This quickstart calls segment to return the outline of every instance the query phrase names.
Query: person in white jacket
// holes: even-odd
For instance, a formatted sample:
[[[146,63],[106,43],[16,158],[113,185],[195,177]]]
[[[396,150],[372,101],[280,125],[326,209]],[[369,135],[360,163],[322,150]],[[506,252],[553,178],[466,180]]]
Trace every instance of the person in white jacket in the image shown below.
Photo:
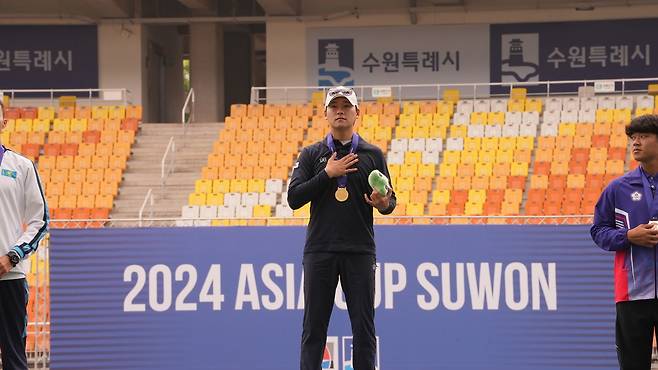
[[[43,190],[35,165],[28,159],[4,147],[0,138],[0,348],[3,370],[28,370],[26,352],[28,285],[26,280],[27,258],[35,252],[41,239],[46,235],[49,221],[48,210]],[[4,118],[2,103],[0,101],[0,133],[8,123]]]

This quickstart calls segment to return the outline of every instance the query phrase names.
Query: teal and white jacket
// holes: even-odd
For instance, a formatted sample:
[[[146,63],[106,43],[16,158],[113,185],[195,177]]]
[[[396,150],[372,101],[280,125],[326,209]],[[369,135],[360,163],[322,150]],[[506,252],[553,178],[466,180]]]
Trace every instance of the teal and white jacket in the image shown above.
[[[4,256],[11,250],[15,250],[21,258],[21,262],[9,272],[0,277],[0,280],[7,280],[24,278],[29,270],[28,256],[35,252],[41,240],[47,232],[49,220],[48,210],[43,188],[40,182],[36,167],[30,160],[0,145],[0,256]]]

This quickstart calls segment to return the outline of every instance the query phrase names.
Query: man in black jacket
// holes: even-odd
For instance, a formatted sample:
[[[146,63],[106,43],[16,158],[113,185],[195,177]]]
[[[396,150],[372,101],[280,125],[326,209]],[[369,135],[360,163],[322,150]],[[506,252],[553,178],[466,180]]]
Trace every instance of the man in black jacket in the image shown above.
[[[375,370],[376,342],[374,322],[374,298],[376,261],[373,225],[373,208],[377,208],[381,214],[389,214],[395,209],[396,199],[392,190],[383,196],[368,185],[369,172],[377,169],[390,179],[383,153],[380,149],[366,142],[354,132],[354,124],[360,113],[355,92],[351,89],[340,86],[329,90],[325,102],[325,116],[330,125],[330,132],[325,139],[303,149],[294,167],[288,191],[288,202],[291,208],[296,209],[311,201],[311,211],[303,257],[305,310],[304,314],[300,366],[301,370],[320,370],[328,328],[339,276],[345,296],[353,332],[353,365],[355,370]]]

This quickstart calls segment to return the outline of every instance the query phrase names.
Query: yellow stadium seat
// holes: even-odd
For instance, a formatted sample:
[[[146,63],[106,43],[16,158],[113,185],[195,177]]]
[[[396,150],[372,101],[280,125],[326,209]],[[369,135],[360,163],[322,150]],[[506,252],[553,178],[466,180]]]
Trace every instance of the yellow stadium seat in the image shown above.
[[[629,123],[631,119],[631,113],[630,109],[615,109],[613,113],[613,121],[616,122],[620,122]]]
[[[195,181],[195,193],[208,193],[212,192],[212,180],[206,179],[199,179]]]
[[[576,124],[574,123],[561,123],[558,128],[558,133],[559,135],[568,136],[575,136],[576,132]]]
[[[453,177],[457,175],[458,166],[458,162],[446,163],[448,162],[444,162],[439,165],[439,172],[440,176],[449,177]]]
[[[412,137],[415,138],[429,138],[430,136],[430,126],[421,126],[416,125],[412,126]]]
[[[484,203],[486,199],[486,190],[480,189],[471,189],[469,190],[468,191],[468,200],[469,202],[478,203]]]
[[[597,109],[596,114],[596,122],[612,122],[614,119],[614,114],[613,110],[607,109]]]
[[[38,118],[40,119],[51,120],[55,118],[55,109],[52,107],[39,107],[38,110]]]
[[[407,164],[418,164],[422,163],[422,152],[416,151],[407,151],[409,152],[405,152],[405,156],[404,163]]]
[[[436,172],[436,165],[431,163],[423,164],[425,163],[422,163],[418,164],[418,176],[425,177],[434,177]]]
[[[401,168],[401,165],[395,164],[390,164],[388,165],[389,173],[392,178],[399,177]]]
[[[35,133],[48,133],[50,130],[50,126],[51,120],[49,119],[34,119],[33,121],[32,128],[32,132]]]
[[[505,112],[489,112],[487,115],[487,124],[492,125],[500,125],[504,124],[505,120]]]
[[[400,117],[400,126],[412,126],[416,124],[416,114],[401,114]]]
[[[512,88],[510,94],[510,99],[525,99],[527,95],[527,89],[525,88]]]
[[[247,188],[248,180],[244,179],[231,179],[230,182],[230,186],[229,188],[230,192],[241,192],[239,193],[247,192]]]
[[[379,124],[379,115],[377,114],[364,114],[362,118],[362,125],[372,127],[380,125]]]
[[[414,101],[407,101],[403,102],[403,114],[411,114],[415,115],[419,113],[420,111],[420,105],[418,102]]]
[[[421,126],[431,126],[433,123],[433,113],[418,113],[416,117],[416,125]]]
[[[410,202],[410,198],[411,190],[396,190],[396,196],[398,204],[404,205],[409,203]]]
[[[461,151],[449,150],[447,150],[443,152],[443,163],[459,163],[460,161],[461,155]]]
[[[474,164],[478,162],[478,151],[474,150],[463,150],[462,152],[461,150],[460,163],[463,164]]]
[[[7,122],[4,129],[3,128],[3,132],[14,132],[15,130],[15,126],[16,120],[14,119],[7,119]]]
[[[480,150],[478,153],[478,162],[481,163],[494,163],[496,160],[496,154],[497,150],[493,149],[489,150]]]
[[[532,150],[534,147],[534,137],[528,136],[524,136],[526,137],[517,137],[516,140],[516,149],[525,149]]]
[[[424,211],[425,205],[424,203],[411,203],[411,202],[406,205],[406,215],[409,216],[420,216],[424,215]]]
[[[476,176],[489,176],[493,175],[493,163],[487,163],[479,162],[475,164],[475,172]]]
[[[113,119],[122,119],[126,118],[126,107],[124,106],[110,106],[108,109],[108,118]]]
[[[516,149],[517,139],[516,137],[503,137],[499,139],[499,143],[498,148],[501,150],[512,150]]]
[[[635,110],[634,117],[636,117],[648,114],[653,114],[653,112],[654,112],[652,108],[638,108]]]
[[[466,202],[465,207],[464,214],[467,215],[471,216],[482,215],[484,206],[484,202],[473,202],[470,201]]]
[[[107,119],[109,114],[109,107],[105,106],[96,106],[92,107],[92,118],[99,119]]]
[[[206,194],[206,205],[212,205],[219,206],[224,205],[224,194],[222,193],[210,193]]]
[[[537,112],[541,113],[542,111],[542,103],[541,99],[537,98],[527,98],[525,104],[525,111],[528,112]]]
[[[227,193],[231,191],[230,184],[231,180],[227,179],[214,179],[212,185],[212,193]]]
[[[260,193],[261,192],[265,192],[265,180],[263,179],[249,179],[248,182],[247,187],[247,191],[250,192],[256,192]]]
[[[71,131],[82,132],[87,130],[88,128],[88,120],[86,119],[79,119],[75,118],[70,120],[69,128]],[[57,126],[55,123],[55,130],[57,130]]]
[[[409,191],[413,190],[414,186],[414,178],[412,177],[399,177],[395,186],[396,186],[396,190],[403,191]]]
[[[403,164],[400,171],[400,176],[403,177],[416,177],[418,172],[418,165],[416,164]]]
[[[432,126],[430,127],[429,136],[431,138],[445,138],[447,137],[448,127],[450,126]]]
[[[459,101],[460,97],[460,91],[456,89],[445,89],[443,92],[443,100],[449,102],[453,103],[457,103]]]
[[[374,127],[359,127],[357,130],[358,134],[365,139],[369,141],[370,141],[375,138],[374,137],[375,129]]]
[[[392,128],[390,127],[377,127],[374,134],[374,139],[377,140],[383,140],[390,141],[392,138]]]
[[[448,204],[450,201],[451,190],[447,190],[443,189],[445,190],[434,190],[432,193],[432,199],[431,203],[440,204]]]
[[[206,205],[206,194],[204,193],[191,193],[188,197],[188,204],[194,206],[201,206]]]
[[[512,162],[510,172],[511,176],[527,176],[528,174],[528,163],[524,162]]]
[[[464,138],[468,136],[468,126],[466,125],[454,125],[450,126],[450,132],[449,136],[452,137],[460,137]]]
[[[451,117],[454,112],[454,105],[457,101],[451,101],[441,100],[437,102],[436,108],[436,112],[439,114],[444,114],[448,116],[449,119]]]
[[[15,131],[18,132],[31,132],[32,130],[33,119],[28,119],[20,118],[15,120]]]
[[[451,113],[434,113],[433,116],[432,120],[432,124],[436,126],[448,126],[450,125]]]
[[[256,217],[271,217],[272,213],[272,209],[271,206],[267,205],[255,205],[253,209],[253,216]]]
[[[481,139],[480,149],[484,150],[494,150],[498,149],[499,139],[498,137],[486,137]]]
[[[499,163],[510,163],[513,161],[514,155],[514,150],[512,149],[500,149],[496,151],[496,162]]]
[[[482,139],[478,137],[466,137],[464,140],[464,145],[463,149],[465,150],[472,151],[476,151],[480,150],[481,146]]]
[[[509,100],[508,105],[508,111],[511,112],[523,112],[525,109],[525,99],[519,99],[513,98]]]
[[[471,124],[482,125],[487,124],[487,116],[488,116],[487,112],[472,112],[470,116],[470,122]]]
[[[53,120],[53,130],[55,131],[66,132],[70,131],[71,127],[71,120],[69,119],[58,119],[60,118]]]

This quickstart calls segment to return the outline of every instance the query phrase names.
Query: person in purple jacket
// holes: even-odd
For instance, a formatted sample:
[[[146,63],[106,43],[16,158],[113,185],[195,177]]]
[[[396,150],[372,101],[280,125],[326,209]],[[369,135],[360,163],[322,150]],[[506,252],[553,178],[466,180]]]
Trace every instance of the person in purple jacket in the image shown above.
[[[614,180],[605,188],[595,208],[594,221],[590,231],[594,241],[602,249],[615,252],[614,270],[616,313],[616,343],[619,365],[621,370],[650,370],[653,333],[658,323],[657,262],[658,227],[654,222],[658,223],[658,196],[655,191],[658,180],[658,115],[643,115],[633,119],[626,128],[626,133],[631,142],[633,158],[641,164],[637,168]]]

